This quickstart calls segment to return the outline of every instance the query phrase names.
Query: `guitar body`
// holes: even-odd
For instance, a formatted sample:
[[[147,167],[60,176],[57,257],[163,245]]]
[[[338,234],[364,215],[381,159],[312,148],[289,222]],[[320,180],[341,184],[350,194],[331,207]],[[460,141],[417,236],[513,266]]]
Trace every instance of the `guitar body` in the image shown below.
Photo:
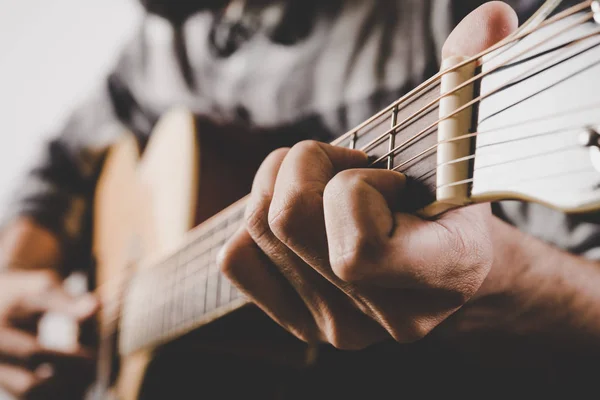
[[[183,110],[174,110],[162,117],[142,152],[134,135],[128,134],[109,151],[97,188],[94,209],[94,248],[97,290],[104,304],[99,322],[100,346],[97,385],[97,399],[116,398],[120,400],[134,400],[140,398],[149,368],[159,352],[163,359],[165,353],[185,353],[189,363],[190,353],[198,354],[193,361],[214,357],[252,366],[257,363],[295,371],[305,366],[306,345],[283,330],[254,307],[247,307],[202,329],[196,330],[180,340],[157,347],[152,347],[121,355],[119,346],[124,314],[130,312],[124,304],[130,278],[156,266],[154,262],[169,254],[183,242],[189,231],[240,198],[249,191],[253,177],[263,158],[275,148],[291,144],[270,138],[282,136],[263,134],[262,139],[243,134],[249,141],[239,140],[239,129],[217,129],[209,124],[203,129],[197,127],[193,115]],[[178,368],[202,370],[200,365],[179,365]],[[238,137],[238,146],[230,147],[231,137]],[[147,392],[142,398],[157,398]],[[249,147],[254,149],[250,158],[247,154]],[[204,146],[201,157],[200,138]],[[297,141],[294,137],[283,140]]]
[[[129,275],[145,265],[145,259],[162,255],[180,241],[194,223],[199,162],[194,122],[191,115],[182,111],[173,111],[162,119],[147,146],[142,159],[134,135],[126,135],[122,141],[110,151],[98,186],[95,210],[95,237],[94,250],[97,263],[97,283],[104,290],[102,297],[111,303],[120,298],[123,288],[112,287],[111,282],[121,276],[125,281]],[[121,363],[120,378],[116,387],[118,398],[124,400],[137,399],[146,368],[152,357],[151,351],[142,351],[136,354],[123,358]],[[99,322],[103,333],[116,328],[112,320],[118,316],[119,307],[106,306]],[[113,367],[100,365],[100,369]],[[100,362],[108,362],[108,353],[106,359]]]

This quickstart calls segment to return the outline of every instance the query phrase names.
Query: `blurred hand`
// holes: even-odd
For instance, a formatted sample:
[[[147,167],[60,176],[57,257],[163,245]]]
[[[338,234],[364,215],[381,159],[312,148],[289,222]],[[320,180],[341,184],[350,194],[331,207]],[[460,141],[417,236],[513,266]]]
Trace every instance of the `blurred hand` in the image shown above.
[[[426,221],[397,209],[402,196],[411,196],[405,190],[405,177],[397,172],[363,169],[368,163],[365,153],[314,142],[303,142],[292,148],[276,151],[265,160],[256,177],[247,211],[247,224],[229,242],[221,252],[220,263],[225,275],[272,318],[302,340],[326,342],[343,349],[360,349],[390,337],[400,342],[410,342],[423,337],[468,301],[480,288],[493,262],[494,251],[490,237],[491,214],[489,205],[471,207],[447,213],[436,221]],[[516,28],[516,15],[504,3],[492,2],[478,9],[463,21],[446,43],[443,56],[475,54],[494,44]]]
[[[79,346],[70,351],[62,352],[46,349],[39,343],[36,334],[37,322],[44,313],[55,312],[71,317],[76,321],[83,322],[93,316],[99,305],[93,296],[87,295],[74,299],[64,290],[59,276],[50,270],[24,271],[15,270],[0,271],[0,387],[18,398],[64,399],[81,397],[81,392],[89,382],[94,365],[92,352]]]

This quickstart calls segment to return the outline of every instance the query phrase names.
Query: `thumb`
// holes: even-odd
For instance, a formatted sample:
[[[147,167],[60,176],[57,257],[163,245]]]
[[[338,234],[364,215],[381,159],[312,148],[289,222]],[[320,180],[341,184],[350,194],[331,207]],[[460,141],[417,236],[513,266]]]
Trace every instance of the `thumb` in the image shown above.
[[[443,48],[442,54],[442,58],[445,59],[455,56],[473,56],[481,52],[507,37],[518,28],[518,18],[515,12],[510,6],[503,2],[499,1],[492,1],[481,6],[464,18],[448,37]]]

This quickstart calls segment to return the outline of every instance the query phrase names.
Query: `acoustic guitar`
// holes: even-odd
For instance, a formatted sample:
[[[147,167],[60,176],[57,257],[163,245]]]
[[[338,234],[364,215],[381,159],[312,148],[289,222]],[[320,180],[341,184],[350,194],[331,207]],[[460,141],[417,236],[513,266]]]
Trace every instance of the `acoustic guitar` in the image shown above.
[[[559,1],[549,1],[513,35],[476,57],[445,60],[440,73],[331,144],[364,150],[372,157],[371,167],[395,170],[407,174],[414,197],[406,207],[428,219],[446,211],[476,203],[513,199],[537,202],[570,213],[588,212],[600,208],[600,2],[586,1],[555,14]],[[220,157],[212,149],[205,150],[202,133],[198,139],[193,116],[184,110],[174,110],[160,120],[143,152],[131,134],[111,149],[97,188],[94,219],[94,252],[97,268],[96,290],[105,303],[100,318],[101,341],[97,398],[138,399],[147,369],[158,348],[192,332],[198,332],[245,310],[259,315],[247,299],[220,274],[216,261],[219,249],[244,222],[244,198],[207,219],[241,192],[232,189],[243,175],[245,190],[255,166],[209,164]],[[244,351],[270,355],[276,363],[301,365],[311,362],[313,349],[284,334],[277,340]],[[219,335],[207,335],[203,347],[236,348],[219,342]]]

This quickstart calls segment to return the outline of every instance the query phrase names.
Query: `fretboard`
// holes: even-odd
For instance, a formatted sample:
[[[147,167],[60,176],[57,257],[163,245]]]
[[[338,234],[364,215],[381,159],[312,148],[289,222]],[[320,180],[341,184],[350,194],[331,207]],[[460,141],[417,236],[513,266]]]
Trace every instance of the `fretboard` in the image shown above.
[[[245,207],[245,198],[238,202],[190,232],[181,248],[170,256],[150,268],[143,268],[141,273],[133,278],[125,297],[120,327],[121,335],[120,350],[124,355],[141,348],[156,346],[189,332],[247,304],[247,300],[218,270],[216,258],[219,251],[229,237],[242,226]],[[406,205],[415,209],[433,201],[436,182],[437,153],[434,148],[437,141],[437,128],[435,123],[439,116],[437,101],[440,95],[440,84],[434,84],[404,104],[389,107],[333,142],[333,145],[363,150],[378,162],[375,167],[400,170],[419,184],[412,204]],[[428,110],[414,117],[422,109]]]

